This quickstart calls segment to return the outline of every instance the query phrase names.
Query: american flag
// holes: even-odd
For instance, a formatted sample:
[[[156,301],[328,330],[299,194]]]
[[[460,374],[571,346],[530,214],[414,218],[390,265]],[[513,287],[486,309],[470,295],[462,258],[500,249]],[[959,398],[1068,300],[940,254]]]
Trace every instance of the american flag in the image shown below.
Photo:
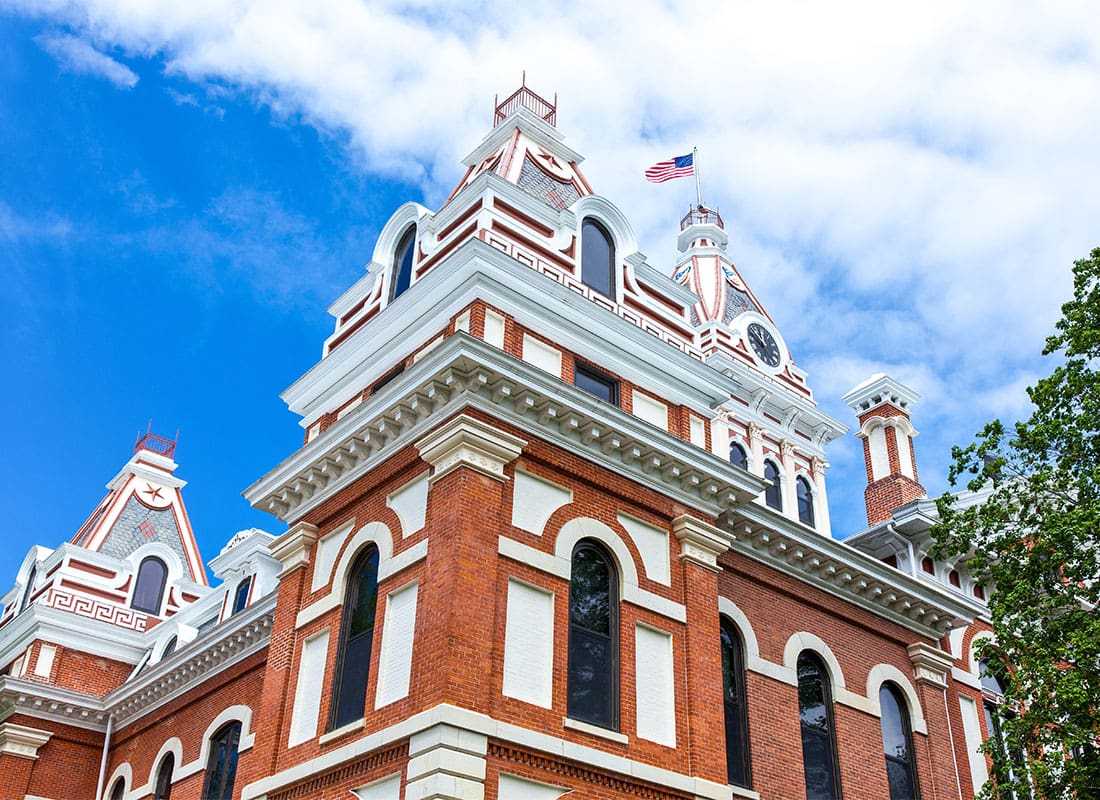
[[[693,153],[689,153],[669,160],[658,162],[645,170],[645,177],[649,182],[660,183],[677,178],[690,176],[694,174]]]

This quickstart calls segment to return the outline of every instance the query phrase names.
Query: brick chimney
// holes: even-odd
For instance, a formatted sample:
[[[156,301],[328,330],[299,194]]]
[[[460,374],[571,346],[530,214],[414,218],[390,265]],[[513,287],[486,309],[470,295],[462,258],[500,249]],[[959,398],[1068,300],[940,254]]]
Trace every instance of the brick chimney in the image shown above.
[[[928,496],[918,480],[912,439],[918,434],[910,422],[910,406],[920,398],[917,393],[883,373],[878,373],[851,390],[842,399],[856,413],[860,427],[857,436],[863,440],[868,484],[865,495],[868,524],[873,525],[889,519],[893,510],[910,501]]]

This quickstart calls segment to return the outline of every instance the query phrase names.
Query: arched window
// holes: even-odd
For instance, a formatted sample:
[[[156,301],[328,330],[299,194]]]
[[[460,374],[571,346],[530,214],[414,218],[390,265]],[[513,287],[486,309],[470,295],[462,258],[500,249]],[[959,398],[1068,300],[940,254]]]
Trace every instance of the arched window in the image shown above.
[[[724,716],[728,783],[745,787],[751,786],[750,758],[743,649],[740,637],[729,620],[721,619],[720,634],[722,661]]]
[[[799,521],[811,527],[815,527],[815,518],[814,509],[813,492],[809,482],[806,478],[800,476],[796,478],[796,495]]]
[[[123,800],[125,792],[125,781],[123,777],[119,777],[113,785],[109,796],[111,800]]]
[[[170,752],[164,757],[158,770],[154,789],[153,800],[170,800],[172,784],[172,775],[174,768],[174,754]]]
[[[805,650],[797,659],[798,690],[805,783],[807,800],[837,800],[839,793],[836,765],[835,729],[833,719],[829,676],[819,658],[811,652]]]
[[[341,627],[340,647],[334,680],[330,729],[338,728],[362,718],[364,714],[366,691],[369,674],[377,604],[379,555],[375,547],[369,546],[357,556],[350,571],[345,590]]]
[[[948,578],[950,585],[956,588],[961,588],[961,579],[960,574],[957,570],[953,569],[948,573]]]
[[[583,284],[606,297],[615,299],[615,263],[613,239],[601,224],[590,218],[586,218],[582,223],[581,262],[581,280]]]
[[[879,693],[881,716],[881,728],[890,796],[890,800],[917,800],[919,796],[912,741],[909,713],[902,694],[896,686],[889,682],[882,684]]]
[[[242,611],[246,608],[252,583],[252,576],[248,576],[239,583],[236,590],[232,610],[232,614],[236,614]]]
[[[935,568],[933,559],[927,556],[924,556],[921,561],[921,567],[923,571],[929,574],[935,574]]]
[[[584,540],[577,544],[572,552],[569,611],[567,713],[570,718],[611,729],[618,729],[618,597],[617,574],[611,558],[604,548],[591,541]]]
[[[1005,732],[1002,726],[1003,721],[1014,719],[1014,714],[1005,702],[1005,689],[1003,680],[996,665],[992,665],[984,659],[979,662],[979,674],[983,697],[983,707],[988,737],[993,739],[996,752],[994,759],[994,767],[1000,776],[1008,781],[1015,781],[1018,775],[1026,775],[1026,762],[1023,753],[1009,749]],[[1016,800],[1020,796],[1015,792],[1004,788],[998,796]]]
[[[165,659],[171,655],[177,647],[178,641],[177,637],[173,635],[169,639],[161,653],[161,660]]]
[[[394,256],[392,278],[391,301],[396,299],[410,287],[412,280],[416,227],[412,224],[402,236],[394,252]]]
[[[729,446],[729,460],[732,465],[744,469],[748,469],[748,461],[747,454],[743,446],[736,442],[731,442]]]
[[[238,749],[241,731],[241,722],[235,721],[222,726],[211,738],[205,773],[204,789],[201,796],[202,800],[232,800],[238,757]]]
[[[20,613],[29,605],[37,577],[37,561],[32,566],[27,578],[27,581],[24,590],[19,609]]]
[[[131,605],[133,609],[153,614],[159,614],[168,573],[165,563],[157,557],[149,556],[142,560],[139,566]]]
[[[765,491],[765,501],[768,506],[777,510],[782,510],[782,498],[780,472],[774,462],[767,460],[764,465],[764,478],[769,484]]]

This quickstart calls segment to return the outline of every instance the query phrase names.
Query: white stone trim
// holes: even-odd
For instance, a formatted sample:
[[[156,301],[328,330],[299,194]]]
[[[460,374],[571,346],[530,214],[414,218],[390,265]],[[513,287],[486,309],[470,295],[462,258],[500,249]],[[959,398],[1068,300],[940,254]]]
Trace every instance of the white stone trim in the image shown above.
[[[620,511],[616,517],[618,522],[632,538],[641,558],[646,575],[649,579],[669,587],[671,578],[670,551],[670,536],[668,530],[651,524]]]
[[[563,728],[574,730],[622,744],[628,744],[630,740],[628,736],[620,732],[567,717],[564,717],[562,721]]]
[[[426,558],[428,550],[428,539],[423,539],[395,556],[393,552],[393,534],[383,522],[373,521],[360,528],[344,548],[335,568],[328,593],[300,611],[296,617],[295,629],[300,629],[331,611],[341,606],[346,587],[348,573],[354,560],[363,547],[373,544],[378,548],[379,557],[378,582],[383,581]]]
[[[319,529],[311,524],[303,522],[299,522],[286,532],[269,543],[268,548],[273,557],[281,563],[283,568],[280,577],[297,568],[307,566],[310,562],[310,557],[318,538]]]
[[[881,663],[872,668],[869,672],[867,682],[867,698],[875,716],[881,717],[881,709],[879,695],[882,685],[887,682],[893,683],[900,689],[905,698],[912,732],[927,735],[928,731],[922,707],[917,693],[909,678],[900,670],[892,665]]]
[[[46,744],[53,734],[49,732],[13,723],[2,723],[0,727],[0,755],[11,755],[31,759],[37,759],[39,749]]]
[[[400,788],[402,772],[397,773],[383,777],[355,789],[349,790],[360,800],[400,800]]]
[[[171,752],[175,762],[173,772],[173,783],[177,780],[180,769],[184,764],[182,743],[179,737],[169,737],[162,745],[153,759],[147,787],[151,792],[155,787],[155,783],[159,769],[165,756]]]
[[[314,566],[311,581],[311,592],[315,592],[330,584],[332,571],[336,565],[340,553],[342,541],[355,527],[356,519],[353,517],[317,539],[314,550]]]
[[[486,715],[444,704],[414,715],[392,726],[373,732],[314,758],[254,782],[242,789],[242,800],[258,800],[284,787],[396,742],[403,740],[442,723],[472,735],[489,737],[544,753],[578,761],[602,769],[687,793],[703,800],[730,800],[730,790],[728,786],[639,762],[595,748],[571,742],[552,735],[495,720]]]
[[[980,680],[980,660],[977,656],[977,645],[982,641],[989,640],[995,642],[996,636],[990,631],[979,631],[971,639],[967,656],[967,661],[971,674]]]
[[[499,480],[505,480],[503,467],[519,456],[527,442],[463,413],[414,443],[422,457],[433,465],[433,471],[430,479],[433,483],[460,467],[467,467]]]
[[[248,705],[238,704],[226,708],[213,719],[203,733],[198,764],[206,764],[209,754],[211,737],[224,725],[232,721],[241,722],[241,732],[238,747],[238,754],[250,750],[254,743],[255,735],[251,730],[252,710]]]
[[[514,473],[513,484],[513,503],[511,525],[541,536],[550,517],[560,508],[573,502],[572,490],[540,476],[535,475],[517,467]]]
[[[117,780],[121,778],[124,786],[123,797],[126,798],[131,795],[136,794],[133,782],[133,772],[130,763],[127,761],[119,764],[103,784],[103,797],[109,797],[112,789]]]
[[[424,471],[391,493],[386,498],[386,505],[395,512],[401,524],[402,535],[403,539],[422,529],[425,526],[430,472]]]
[[[681,559],[695,563],[713,571],[718,571],[717,557],[729,549],[728,539],[720,530],[689,515],[680,515],[673,520],[672,527],[674,534],[681,544]]]
[[[803,651],[810,650],[820,657],[828,672],[831,684],[831,693],[833,701],[862,711],[873,716],[878,716],[869,698],[847,689],[843,672],[838,660],[829,647],[820,637],[808,632],[798,632],[790,636],[784,649],[784,665],[795,678],[795,683],[797,687],[797,658]]]

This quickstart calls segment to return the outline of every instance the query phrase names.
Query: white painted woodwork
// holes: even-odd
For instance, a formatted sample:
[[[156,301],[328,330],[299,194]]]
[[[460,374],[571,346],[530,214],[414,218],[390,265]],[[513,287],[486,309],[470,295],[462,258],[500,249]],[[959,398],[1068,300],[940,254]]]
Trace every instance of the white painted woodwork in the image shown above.
[[[322,696],[325,688],[324,679],[329,640],[329,630],[327,629],[303,641],[288,741],[288,748],[316,738]]]
[[[505,318],[499,314],[487,309],[485,312],[484,331],[484,339],[487,343],[497,347],[503,349],[504,345],[505,325]]]
[[[672,641],[671,635],[638,623],[636,627],[636,657],[635,674],[637,709],[637,736],[642,738],[672,747],[676,745],[675,722],[675,707]]]
[[[518,469],[514,475],[513,492],[512,525],[537,535],[541,535],[551,515],[559,508],[573,501],[572,491],[555,483]]]
[[[401,800],[400,794],[401,774],[399,773],[373,782],[357,789],[351,791],[360,800]]]
[[[872,472],[872,480],[877,480],[890,474],[889,460],[885,432],[885,427],[877,426],[870,431],[868,438],[868,445],[871,458]]]
[[[423,528],[425,524],[430,472],[426,470],[411,481],[387,496],[387,506],[395,511],[401,523],[402,535],[406,537]]]
[[[983,785],[988,778],[988,772],[985,755],[979,749],[983,742],[981,734],[977,705],[973,699],[961,694],[959,698],[965,740],[972,782],[976,792]]]
[[[562,351],[524,333],[523,346],[523,359],[534,366],[548,372],[559,379],[562,375]]]
[[[51,674],[56,655],[57,649],[53,645],[45,644],[40,644],[38,655],[34,671],[35,676],[45,678],[49,678]]]
[[[633,413],[638,417],[664,430],[668,431],[668,408],[666,404],[635,390],[633,394]]]
[[[375,707],[380,708],[407,696],[409,689],[414,639],[417,595],[418,584],[414,582],[390,594],[387,599],[379,665],[379,673]]]
[[[333,567],[339,553],[340,547],[345,537],[354,528],[354,519],[346,524],[318,539],[315,547],[314,560],[314,567],[311,585],[311,591],[317,591],[327,585],[330,579]]]
[[[569,791],[565,788],[537,782],[504,773],[499,773],[498,800],[556,800]]]
[[[552,708],[553,661],[554,594],[511,579],[508,585],[505,640],[503,694],[545,708]]]
[[[647,577],[665,585],[670,585],[670,548],[668,531],[638,520],[620,512],[616,517],[631,537],[640,554]]]

